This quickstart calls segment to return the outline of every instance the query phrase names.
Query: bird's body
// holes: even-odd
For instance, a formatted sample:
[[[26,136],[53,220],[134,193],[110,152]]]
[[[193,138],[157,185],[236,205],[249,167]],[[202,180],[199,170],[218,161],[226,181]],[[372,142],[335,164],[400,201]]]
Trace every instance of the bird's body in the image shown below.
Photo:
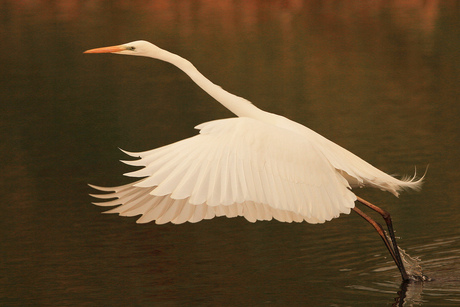
[[[308,128],[284,117],[261,110],[248,101],[224,90],[207,79],[187,60],[143,40],[122,45],[90,50],[86,53],[113,53],[151,57],[171,63],[186,73],[194,82],[238,117],[207,122],[195,127],[201,131],[198,135],[163,147],[144,152],[127,154],[140,159],[125,163],[144,168],[125,175],[144,178],[133,183],[118,187],[108,188],[94,187],[110,193],[93,196],[104,199],[115,199],[96,204],[103,206],[118,206],[107,212],[128,216],[143,215],[137,222],[175,223],[194,222],[219,216],[243,216],[250,221],[275,219],[285,222],[296,222],[323,223],[344,213],[348,214],[355,205],[357,198],[350,188],[356,186],[369,186],[388,191],[397,196],[401,188],[419,189],[422,180],[408,179],[399,180],[385,173],[343,148]]]
[[[239,117],[208,122],[195,127],[201,131],[199,135],[150,151],[128,154],[141,159],[125,163],[145,168],[125,175],[146,178],[121,187],[107,188],[96,188],[113,193],[94,196],[117,199],[96,204],[106,206],[121,205],[109,211],[127,216],[143,215],[137,222],[178,223],[194,222],[219,216],[243,216],[250,221],[276,219],[280,221],[322,223],[336,217],[341,213],[349,213],[356,199],[350,188],[354,186],[373,186],[397,195],[402,188],[418,188],[420,181],[397,179],[379,170],[355,155],[304,126],[281,116],[260,110],[250,102],[226,91],[209,81],[189,61],[143,41],[138,41],[124,45],[135,49],[120,50],[116,53],[150,56],[173,64],[189,75],[192,80]]]

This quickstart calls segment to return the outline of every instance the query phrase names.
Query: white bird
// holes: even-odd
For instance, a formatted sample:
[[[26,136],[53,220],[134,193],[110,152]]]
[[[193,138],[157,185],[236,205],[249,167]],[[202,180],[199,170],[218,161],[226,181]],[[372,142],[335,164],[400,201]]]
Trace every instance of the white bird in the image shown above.
[[[143,223],[154,221],[158,224],[170,222],[174,223],[195,222],[220,216],[234,217],[243,216],[250,222],[275,219],[284,222],[294,222],[322,223],[337,217],[342,213],[349,214],[352,209],[373,225],[378,231],[401,273],[403,280],[410,279],[401,260],[388,213],[358,197],[352,192],[351,187],[373,187],[390,192],[396,196],[404,189],[420,189],[423,178],[398,179],[385,173],[343,148],[308,128],[284,117],[261,110],[245,99],[229,93],[206,78],[187,60],[145,41],[136,41],[126,44],[89,50],[84,53],[111,53],[149,57],[171,63],[183,71],[201,88],[238,117],[212,121],[195,126],[199,131],[198,135],[149,151],[127,154],[140,159],[124,163],[144,168],[124,175],[144,178],[130,184],[110,188],[91,186],[109,194],[91,195],[107,201],[94,204],[101,206],[118,206],[106,212],[127,216],[143,215],[136,222]],[[386,237],[383,228],[355,206],[355,201],[359,201],[382,215],[387,223],[393,246]]]

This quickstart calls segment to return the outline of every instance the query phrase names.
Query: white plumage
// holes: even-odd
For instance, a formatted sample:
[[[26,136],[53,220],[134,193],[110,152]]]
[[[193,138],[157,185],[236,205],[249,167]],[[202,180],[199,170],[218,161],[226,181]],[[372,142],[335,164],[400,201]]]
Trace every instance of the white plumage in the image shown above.
[[[137,41],[123,45],[90,50],[86,53],[97,53],[108,52],[152,57],[172,63],[186,73],[203,89],[239,117],[208,122],[195,127],[201,131],[198,135],[163,147],[144,152],[127,154],[140,159],[124,162],[130,165],[144,167],[125,175],[143,178],[133,183],[113,188],[93,187],[106,193],[92,196],[102,199],[115,199],[94,204],[102,206],[118,206],[106,212],[129,216],[143,215],[138,220],[139,224],[154,221],[158,224],[170,222],[178,224],[186,222],[196,222],[218,216],[236,217],[243,216],[250,222],[274,219],[285,222],[297,222],[322,223],[338,216],[342,213],[348,214],[353,207],[356,197],[350,189],[354,186],[369,186],[388,191],[397,196],[399,190],[406,188],[419,189],[422,179],[399,180],[379,170],[355,155],[306,127],[281,116],[262,111],[243,98],[230,94],[208,80],[188,61],[144,41]]]

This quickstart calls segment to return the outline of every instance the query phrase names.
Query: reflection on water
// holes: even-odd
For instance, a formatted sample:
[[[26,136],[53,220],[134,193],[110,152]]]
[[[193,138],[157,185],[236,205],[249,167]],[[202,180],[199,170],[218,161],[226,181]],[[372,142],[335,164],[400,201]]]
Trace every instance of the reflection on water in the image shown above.
[[[0,1],[0,35],[6,47],[0,49],[0,106],[1,228],[0,305],[226,305],[244,305],[381,306],[395,303],[434,306],[459,305],[459,192],[460,176],[455,164],[460,157],[458,142],[459,27],[458,4],[454,1],[371,1],[363,2],[322,0],[252,1],[97,0],[27,1]],[[130,170],[115,162],[122,157],[116,147],[139,152],[194,135],[193,127],[203,121],[232,116],[171,66],[146,59],[122,57],[83,57],[82,51],[94,47],[127,42],[143,38],[190,59],[210,79],[268,111],[284,115],[315,130],[390,173],[404,174],[431,164],[422,193],[405,193],[398,199],[378,191],[358,190],[360,195],[391,211],[400,246],[411,256],[419,258],[423,272],[434,281],[401,285],[399,274],[375,232],[354,214],[321,225],[270,223],[251,224],[241,219],[216,219],[191,225],[136,225],[133,220],[99,215],[100,210],[90,205],[88,182],[107,186],[123,184],[120,174]]]
[[[414,268],[422,274],[422,269],[427,275],[429,280],[423,281],[413,281],[399,285],[398,297],[396,297],[394,306],[404,306],[419,305],[430,302],[430,297],[435,297],[439,298],[447,304],[449,302],[460,303],[460,251],[459,246],[460,236],[442,239],[435,239],[434,242],[411,248],[411,252],[427,260],[414,259],[403,251],[402,257],[405,261],[406,267],[409,271]],[[372,285],[354,285],[349,287],[357,290],[386,293],[393,293],[398,284],[394,282],[373,282]],[[380,269],[375,270],[380,272]],[[436,257],[432,259],[429,258]]]
[[[414,253],[418,253],[424,260],[421,264],[428,275],[431,277],[432,281],[424,284],[423,295],[427,297],[432,296],[442,297],[447,301],[460,303],[460,245],[460,236],[434,239],[433,242],[425,245],[415,246],[412,248]]]

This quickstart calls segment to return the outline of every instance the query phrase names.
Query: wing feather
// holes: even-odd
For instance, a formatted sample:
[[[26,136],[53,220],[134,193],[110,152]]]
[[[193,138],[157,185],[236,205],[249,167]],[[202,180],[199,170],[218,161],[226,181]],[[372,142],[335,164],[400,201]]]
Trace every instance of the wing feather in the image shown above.
[[[173,219],[171,221],[172,223],[177,224],[181,224],[186,222],[190,219],[193,214],[196,207],[195,205],[192,205],[187,202],[186,201],[182,209],[178,215]]]
[[[367,186],[379,188],[398,196],[400,191],[404,189],[409,189],[420,190],[423,182],[424,176],[417,178],[415,174],[412,178],[398,179],[378,169],[369,163],[347,150],[308,128],[302,125],[280,116],[276,116],[276,123],[278,127],[283,127],[304,137],[304,138],[314,142],[315,146],[321,153],[342,175],[353,186]]]
[[[139,160],[125,162],[130,165],[145,167],[125,175],[144,178],[131,184],[112,188],[94,187],[107,194],[92,195],[109,201],[96,204],[106,206],[119,205],[108,212],[129,216],[142,214],[137,223],[146,223],[154,220],[159,224],[170,222],[179,224],[187,221],[194,222],[219,216],[235,217],[244,216],[248,221],[267,220],[274,218],[280,221],[321,223],[336,217],[341,213],[349,213],[354,204],[355,196],[349,189],[348,183],[323,151],[317,144],[300,134],[281,127],[248,118],[232,118],[205,123],[198,126],[200,133],[196,136],[152,150],[138,153],[125,152]]]
[[[152,198],[152,201],[149,201],[147,208],[147,209],[137,221],[137,223],[147,223],[158,219],[167,211],[169,206],[174,202],[174,200],[168,197],[155,197],[157,198]]]

